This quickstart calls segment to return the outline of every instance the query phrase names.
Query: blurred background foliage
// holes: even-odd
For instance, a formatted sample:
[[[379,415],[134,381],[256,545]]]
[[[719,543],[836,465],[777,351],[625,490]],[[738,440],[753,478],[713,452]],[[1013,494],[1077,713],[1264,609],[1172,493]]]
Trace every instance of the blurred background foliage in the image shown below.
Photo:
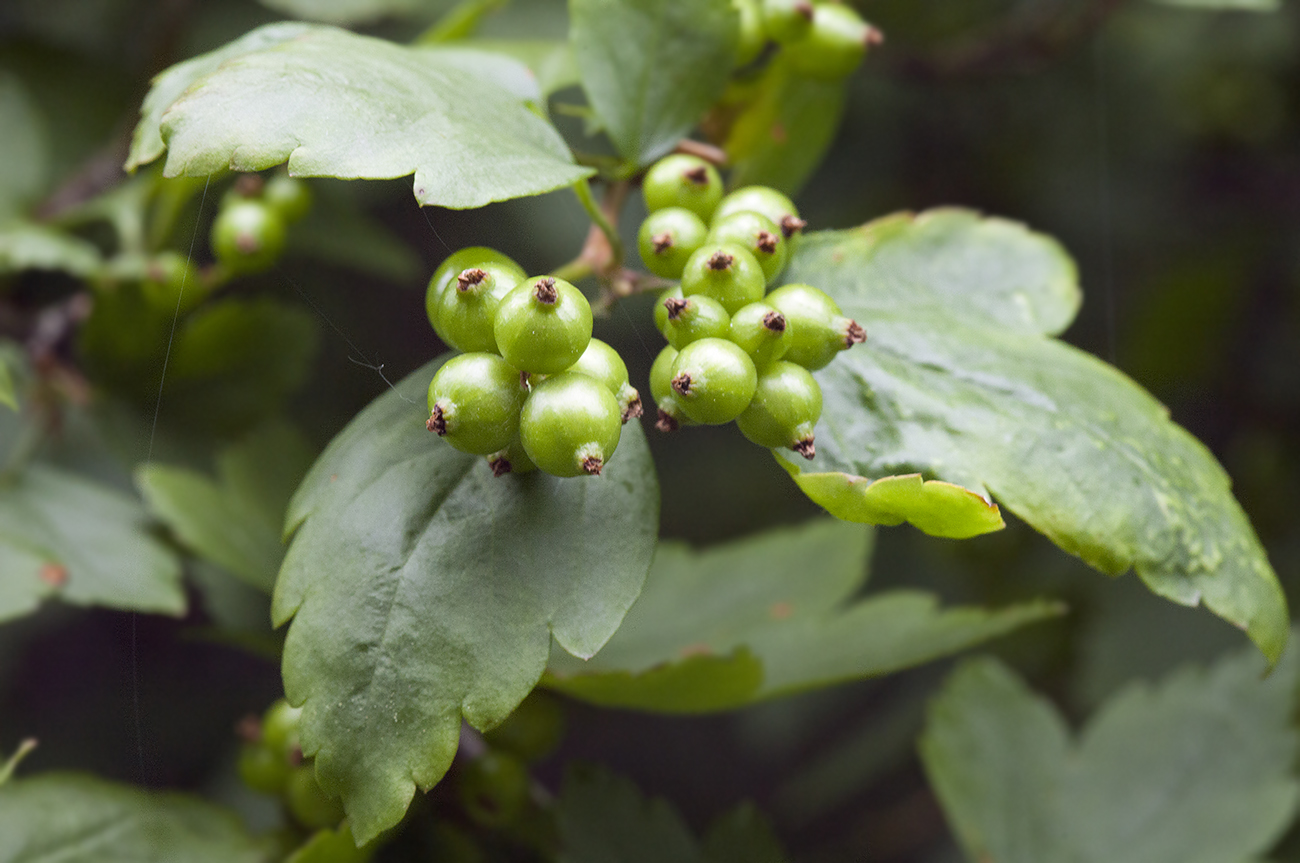
[[[1113,363],[1155,394],[1225,465],[1295,607],[1300,592],[1300,9],[1219,12],[1134,0],[860,0],[855,4],[887,37],[851,82],[845,119],[828,157],[796,197],[812,229],[851,226],[894,211],[955,204],[1016,219],[1059,238],[1078,260],[1087,301],[1067,340]],[[552,785],[569,757],[606,763],[677,803],[696,829],[743,798],[758,802],[799,860],[942,861],[959,859],[913,753],[923,707],[946,668],[932,667],[710,718],[661,718],[572,705],[568,742],[541,774]],[[264,598],[192,572],[196,601],[186,621],[57,607],[0,628],[0,750],[33,733],[43,741],[24,769],[75,768],[149,785],[201,789],[257,818],[259,802],[233,779],[234,723],[280,694],[276,663],[209,633],[216,622],[266,646]],[[569,191],[463,212],[415,208],[408,180],[351,184],[313,180],[318,205],[277,270],[235,283],[232,293],[277,298],[312,323],[319,344],[290,357],[272,346],[257,355],[248,374],[294,392],[284,411],[318,448],[391,381],[442,351],[422,312],[424,278],[449,251],[471,244],[497,246],[534,272],[558,266],[578,252],[588,221]],[[120,167],[149,77],[180,58],[216,47],[258,24],[311,9],[348,20],[348,2],[216,0],[7,0],[0,13],[0,221],[22,212],[53,220],[122,180]],[[1243,639],[1216,617],[1156,600],[1131,578],[1103,579],[1016,522],[1002,533],[960,543],[930,539],[906,527],[878,531],[873,585],[930,587],[951,601],[997,604],[1043,594],[1066,599],[1071,613],[1001,641],[995,649],[1077,720],[1125,683],[1218,655]],[[705,544],[808,517],[815,511],[772,460],[728,427],[651,439],[663,486],[663,535]],[[59,449],[129,487],[129,469],[148,455],[206,469],[213,449],[192,443],[196,425],[221,441],[239,434],[271,409],[257,404],[246,421],[215,429],[203,406],[163,394],[156,440],[149,429],[157,378],[134,385],[112,382],[126,407],[100,410],[90,446],[72,425]],[[78,283],[63,274],[29,271],[0,277],[0,335],[31,344]],[[564,4],[550,0],[494,3],[479,32],[489,37],[564,37]],[[647,297],[623,301],[596,329],[628,359],[634,383],[644,382],[653,353]],[[449,4],[423,0],[380,4],[358,0],[350,9],[396,11],[352,23],[364,32],[407,41],[425,30]],[[173,224],[170,246],[204,261],[216,189],[187,198]],[[555,107],[583,98],[572,87],[553,96],[554,117],[574,145],[592,150],[579,121]],[[628,232],[641,220],[633,202],[623,220]]]

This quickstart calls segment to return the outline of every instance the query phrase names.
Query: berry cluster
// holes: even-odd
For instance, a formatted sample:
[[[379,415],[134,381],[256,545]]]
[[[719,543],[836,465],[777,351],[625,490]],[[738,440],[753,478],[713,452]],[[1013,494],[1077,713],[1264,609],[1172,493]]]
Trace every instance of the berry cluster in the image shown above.
[[[515,261],[488,247],[470,247],[453,254],[441,264],[429,282],[426,298],[427,315],[439,337],[450,347],[464,352],[442,365],[428,389],[429,428],[461,452],[487,456],[495,475],[539,469],[557,476],[598,475],[618,445],[622,424],[642,413],[639,393],[630,386],[626,366],[612,347],[592,337],[593,313],[583,294],[569,282],[550,276],[528,277]]]
[[[821,390],[809,372],[826,366],[838,352],[866,340],[863,328],[843,315],[830,296],[807,284],[787,284],[767,294],[787,263],[791,247],[804,226],[791,200],[774,189],[759,186],[745,187],[723,197],[721,177],[712,165],[695,156],[676,154],[657,162],[647,173],[642,186],[649,214],[639,230],[639,250],[648,269],[665,278],[680,279],[680,286],[666,290],[655,310],[655,324],[669,342],[651,366],[650,389],[659,409],[656,427],[669,432],[686,423],[721,424],[735,420],[743,435],[763,447],[788,447],[811,459],[815,453],[813,428],[822,410]]]
[[[248,174],[241,177],[224,197],[211,229],[210,244],[217,261],[232,275],[253,273],[267,270],[276,263],[285,246],[287,226],[305,216],[311,207],[311,192],[305,183],[281,172],[266,181],[256,174]]]
[[[250,716],[241,726],[244,742],[239,753],[238,770],[242,780],[249,788],[262,793],[281,797],[296,822],[308,829],[321,829],[335,826],[345,817],[340,801],[327,795],[316,780],[313,762],[304,758],[300,745],[298,728],[301,711],[282,699],[272,704],[260,719]]]
[[[808,77],[827,80],[841,79],[853,72],[862,61],[869,47],[882,41],[880,32],[864,21],[852,7],[838,2],[813,2],[809,0],[731,0],[740,16],[740,41],[737,57],[737,66],[745,66],[757,59],[770,42],[780,46],[792,70]]]

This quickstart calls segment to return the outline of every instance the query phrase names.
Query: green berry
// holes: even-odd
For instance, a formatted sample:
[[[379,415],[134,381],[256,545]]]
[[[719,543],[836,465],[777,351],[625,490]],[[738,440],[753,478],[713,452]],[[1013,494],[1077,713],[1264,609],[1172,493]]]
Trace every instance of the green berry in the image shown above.
[[[665,299],[661,305],[666,311],[665,335],[670,344],[679,350],[691,343],[703,338],[728,338],[730,317],[721,303],[707,295],[699,294],[690,297]]]
[[[681,408],[676,392],[672,389],[671,382],[673,375],[672,367],[679,352],[670,345],[663,348],[653,363],[649,374],[651,395],[657,407],[657,418],[655,426],[660,432],[669,432],[677,430],[680,426],[693,424]]]
[[[766,284],[774,282],[788,262],[789,248],[781,229],[768,217],[753,211],[742,211],[715,220],[709,234],[709,242],[714,243],[730,243],[741,246],[750,252],[763,270]]]
[[[642,223],[638,235],[638,244],[642,260],[651,273],[669,279],[679,279],[687,260],[694,251],[704,244],[708,236],[708,228],[702,219],[693,212],[681,207],[670,207],[652,212]]]
[[[286,699],[279,699],[268,708],[263,716],[260,728],[260,743],[278,754],[287,761],[295,762],[301,759],[301,750],[299,736],[299,727],[302,708],[291,707]]]
[[[435,313],[435,329],[442,341],[454,349],[466,352],[498,352],[494,331],[496,313],[502,300],[523,278],[522,273],[516,275],[514,268],[487,261],[485,265],[465,269],[458,274],[455,281],[441,293]]]
[[[492,470],[494,477],[500,477],[510,473],[521,474],[532,472],[538,468],[527,455],[518,434],[513,441],[505,448],[487,456],[489,465]]]
[[[564,734],[565,717],[563,708],[555,697],[541,690],[534,690],[503,722],[485,733],[484,737],[493,748],[506,751],[527,762],[539,760],[549,754],[557,748]]]
[[[659,160],[646,172],[642,187],[647,209],[652,213],[670,207],[680,207],[691,211],[707,223],[722,197],[723,185],[717,170],[712,164],[696,156],[675,153]]]
[[[622,422],[618,402],[604,385],[582,373],[561,373],[541,381],[529,396],[522,409],[519,428],[521,441],[527,454],[539,468],[555,476],[599,475],[618,445]]]
[[[277,211],[257,200],[234,200],[221,209],[213,223],[210,238],[211,247],[217,260],[231,272],[240,274],[264,271],[274,265],[284,248],[286,236],[285,222]]]
[[[737,426],[748,439],[759,445],[771,448],[784,447],[792,449],[811,460],[815,454],[813,429],[822,412],[822,394],[820,388],[809,372],[801,366],[787,362],[777,362],[758,375],[755,394],[748,407],[736,418]]]
[[[724,339],[710,338],[693,342],[680,350],[673,364],[671,385],[678,397],[681,408],[692,420],[705,424],[721,424],[733,420],[743,412],[754,395],[757,379],[755,366],[747,354],[733,343]]]
[[[241,779],[247,787],[260,793],[278,796],[284,793],[292,771],[292,767],[282,754],[260,743],[246,743],[241,746],[238,758],[237,767]]]
[[[293,817],[302,825],[311,829],[322,829],[336,826],[344,817],[345,813],[339,800],[328,795],[316,779],[314,765],[305,764],[294,769],[288,781],[286,792],[286,801]]]
[[[786,354],[793,340],[793,334],[784,317],[776,308],[766,303],[761,302],[748,305],[738,311],[731,319],[727,338],[747,353],[760,371]]]
[[[656,327],[663,337],[668,339],[668,311],[665,302],[671,299],[682,299],[684,295],[680,285],[662,291],[659,295],[653,310],[653,316]]]
[[[279,212],[286,224],[298,221],[310,211],[312,200],[311,188],[303,181],[290,176],[286,173],[277,173],[263,186],[262,199],[267,205]]]
[[[501,355],[516,369],[539,374],[551,374],[565,370],[579,359],[591,339],[593,320],[589,303],[579,290],[566,281],[548,276],[525,279],[501,300],[494,323],[494,333]]]
[[[620,406],[621,418],[623,423],[642,415],[642,403],[638,391],[630,385],[628,372],[625,364],[617,352],[605,342],[592,338],[584,352],[577,362],[566,371],[581,373],[600,381],[614,395]]]
[[[458,779],[459,797],[467,815],[478,824],[485,827],[500,827],[513,821],[521,814],[527,801],[530,779],[527,769],[519,760],[510,754],[490,749],[465,765]]]
[[[457,450],[476,455],[487,455],[506,448],[519,431],[519,413],[528,393],[518,371],[498,356],[486,353],[469,353],[453,357],[440,368],[431,382],[427,397],[430,416],[425,427],[441,436]]]
[[[183,314],[198,305],[206,296],[206,287],[200,280],[198,272],[185,255],[169,250],[158,253],[146,263],[144,277],[141,283],[141,292],[151,306],[169,315],[178,312]]]
[[[792,332],[792,341],[784,359],[814,371],[824,367],[841,351],[866,340],[866,333],[860,325],[843,315],[833,300],[819,289],[805,284],[795,283],[781,287],[767,296],[766,302],[782,312]]]
[[[767,42],[768,35],[764,27],[763,14],[758,0],[732,0],[732,5],[739,15],[739,37],[734,65],[736,68],[747,66],[759,57]]]
[[[787,239],[802,231],[806,224],[799,216],[798,210],[790,199],[779,191],[767,186],[748,186],[737,190],[723,198],[713,216],[713,223],[718,223],[736,213],[748,211],[753,211],[768,217],[771,221],[781,227],[782,232]]]
[[[880,32],[868,24],[850,6],[836,3],[823,3],[815,6],[811,29],[804,37],[786,46],[786,55],[791,68],[807,77],[825,80],[840,80],[852,73],[862,61],[870,45],[880,43]]]
[[[797,41],[807,36],[811,29],[814,15],[813,3],[808,0],[762,0],[761,4],[762,23],[767,37],[780,44],[786,44]]]
[[[688,261],[682,276],[681,287],[686,297],[701,294],[709,296],[721,303],[728,314],[732,314],[744,306],[762,299],[766,289],[766,277],[760,265],[746,249],[736,245],[710,243],[697,250]]]
[[[462,249],[452,254],[439,265],[430,279],[426,291],[426,309],[431,325],[438,329],[437,314],[443,293],[458,282],[459,275],[467,269],[482,268],[503,281],[513,277],[516,283],[526,278],[526,273],[515,261],[498,251],[489,247],[475,246]]]

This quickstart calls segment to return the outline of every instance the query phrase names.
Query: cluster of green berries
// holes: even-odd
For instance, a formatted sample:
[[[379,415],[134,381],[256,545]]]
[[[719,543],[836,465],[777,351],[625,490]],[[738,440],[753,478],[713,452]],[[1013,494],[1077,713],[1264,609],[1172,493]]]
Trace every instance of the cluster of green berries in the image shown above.
[[[822,392],[810,372],[824,367],[841,351],[865,340],[863,327],[843,315],[830,296],[807,284],[787,284],[767,293],[787,264],[791,248],[805,225],[791,201],[777,190],[760,186],[744,187],[724,197],[720,175],[711,164],[695,156],[675,154],[658,161],[646,174],[642,188],[649,214],[639,230],[639,250],[648,270],[665,278],[681,280],[679,285],[664,292],[655,308],[655,324],[668,341],[651,368],[650,391],[658,407],[657,429],[671,431],[686,423],[723,424],[734,420],[746,438],[764,447],[788,447],[810,459],[815,455],[813,429],[822,411]]]
[[[837,2],[813,2],[809,0],[731,0],[740,17],[740,38],[736,66],[744,66],[756,60],[770,42],[779,45],[794,71],[811,78],[834,80],[844,78],[854,71],[862,61],[869,47],[882,41],[880,31],[865,22],[851,6]]]
[[[334,827],[342,821],[344,814],[340,801],[328,795],[317,782],[313,762],[303,756],[299,738],[299,720],[301,712],[282,699],[272,704],[260,719],[251,716],[241,724],[241,733],[244,739],[238,758],[238,772],[246,785],[256,791],[281,798],[295,821],[305,828],[313,830]]]
[[[428,284],[425,307],[432,326],[446,345],[463,352],[447,361],[436,373],[428,389],[428,428],[461,452],[487,456],[495,476],[539,469],[557,476],[599,475],[618,445],[622,424],[642,413],[640,395],[629,383],[626,366],[613,348],[592,336],[593,318],[589,302],[571,283],[551,276],[528,277],[516,262],[491,248],[473,247],[454,253],[439,266]]]
[[[312,201],[311,191],[305,183],[284,173],[277,173],[267,180],[256,174],[243,174],[223,198],[220,208],[211,228],[210,245],[216,260],[232,275],[256,273],[272,268],[284,249],[288,225],[301,219],[310,209]]]

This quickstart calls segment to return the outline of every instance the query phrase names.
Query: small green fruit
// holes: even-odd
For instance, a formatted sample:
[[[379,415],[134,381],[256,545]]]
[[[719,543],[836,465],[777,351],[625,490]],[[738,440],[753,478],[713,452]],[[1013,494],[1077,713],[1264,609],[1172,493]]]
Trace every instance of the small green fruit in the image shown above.
[[[482,266],[468,268],[458,274],[455,281],[442,292],[436,309],[435,330],[448,347],[465,352],[498,352],[494,331],[496,313],[502,300],[522,280],[522,275],[516,275],[513,268],[489,262]]]
[[[668,313],[665,301],[672,299],[682,299],[684,295],[680,285],[660,291],[653,310],[653,317],[656,328],[666,340],[668,337]]]
[[[291,707],[287,701],[282,698],[273,703],[264,713],[260,728],[260,744],[280,754],[284,760],[295,763],[302,758],[299,736],[299,727],[302,708]]]
[[[638,245],[642,260],[651,273],[667,279],[679,279],[686,262],[692,253],[704,244],[708,236],[708,228],[702,219],[692,211],[679,207],[668,207],[651,213],[642,223],[638,235]]]
[[[500,354],[516,369],[538,374],[553,374],[565,370],[580,358],[592,336],[593,318],[589,303],[578,289],[566,281],[548,276],[525,279],[501,300],[494,322],[494,334]]]
[[[506,448],[519,431],[519,414],[528,392],[518,371],[497,355],[485,353],[469,353],[453,357],[440,368],[431,382],[427,397],[430,414],[426,426],[460,451],[477,455],[488,455]]]
[[[277,796],[284,793],[292,771],[292,767],[282,754],[259,743],[246,743],[241,746],[238,758],[237,767],[241,779],[247,787],[260,793]]]
[[[675,153],[659,160],[646,172],[642,187],[647,209],[652,213],[670,207],[680,207],[691,211],[708,223],[722,196],[723,188],[721,179],[716,168],[708,162],[696,156]]]
[[[608,344],[598,339],[592,338],[584,352],[577,362],[566,371],[581,373],[600,381],[615,397],[619,404],[623,423],[642,415],[642,405],[639,392],[631,386],[626,366],[619,354]]]
[[[481,826],[495,828],[511,823],[520,815],[527,801],[530,779],[526,767],[515,757],[507,753],[489,749],[465,765],[458,779],[459,797],[467,815]]]
[[[507,281],[512,277],[516,283],[526,278],[526,273],[515,261],[498,251],[489,247],[475,246],[462,249],[452,254],[439,265],[428,282],[425,301],[427,313],[432,326],[438,330],[437,313],[443,293],[458,282],[459,274],[468,269],[480,268],[486,270],[502,281]]]
[[[767,217],[774,223],[781,227],[783,235],[788,239],[802,231],[806,224],[799,216],[797,209],[789,198],[775,189],[765,186],[748,186],[737,190],[726,196],[719,204],[712,221],[716,224],[737,213],[749,211],[756,212]]]
[[[302,825],[311,829],[321,829],[334,827],[344,818],[345,814],[339,799],[330,797],[320,786],[315,775],[314,764],[305,764],[294,769],[289,779],[286,791],[286,795],[288,807],[295,820]]]
[[[145,264],[145,276],[141,284],[142,294],[151,306],[169,315],[176,313],[183,314],[198,305],[207,296],[207,289],[200,279],[198,272],[185,255],[169,250],[158,253]]]
[[[663,348],[657,356],[652,365],[649,376],[651,395],[657,407],[657,419],[654,427],[663,433],[677,430],[680,426],[692,424],[679,404],[676,394],[671,385],[673,374],[672,367],[679,352],[670,345]]]
[[[761,302],[751,304],[739,310],[731,319],[727,337],[748,354],[760,371],[786,354],[793,340],[793,334],[784,317],[774,306]]]
[[[279,213],[287,225],[302,219],[310,210],[313,198],[310,187],[302,180],[290,176],[286,173],[276,173],[263,187],[262,198],[265,203]]]
[[[715,220],[709,234],[709,241],[713,243],[730,243],[743,247],[752,254],[763,270],[766,284],[772,284],[784,269],[788,261],[789,253],[788,245],[780,227],[767,217],[754,211],[742,211]]]
[[[730,317],[722,304],[708,295],[698,294],[690,297],[665,299],[661,305],[666,311],[665,335],[671,345],[679,350],[691,343],[703,338],[728,338]]]
[[[822,412],[822,394],[819,386],[808,371],[802,367],[788,362],[777,362],[759,374],[755,394],[748,407],[736,418],[737,426],[748,439],[761,446],[772,448],[789,447],[810,460],[815,454],[813,429]]]
[[[673,363],[671,385],[678,397],[681,408],[692,420],[705,424],[721,424],[733,420],[745,410],[756,391],[757,375],[753,362],[742,349],[726,339],[710,338],[693,342],[681,350]]]
[[[515,439],[505,448],[487,456],[489,465],[495,478],[510,474],[523,474],[535,471],[537,467],[528,456],[517,434]]]
[[[681,287],[686,297],[701,294],[709,296],[718,301],[729,314],[733,314],[744,306],[762,299],[766,289],[766,277],[760,265],[746,249],[736,245],[710,243],[697,250],[688,261],[682,276]]]
[[[621,411],[615,398],[603,384],[583,374],[566,372],[549,377],[536,386],[523,406],[519,427],[521,441],[527,454],[539,468],[555,476],[599,475],[618,445],[621,429]]]
[[[830,297],[818,289],[806,284],[795,283],[781,287],[767,296],[766,301],[784,315],[793,335],[790,347],[783,359],[815,371],[829,364],[839,352],[866,340],[865,330],[853,320],[843,316],[839,308]]]
[[[737,68],[747,66],[759,57],[767,43],[768,35],[764,27],[763,14],[758,0],[732,0],[732,5],[739,15],[739,37],[734,65]]]
[[[787,44],[805,38],[812,28],[814,9],[811,0],[761,0],[762,23],[767,36],[778,44]]]
[[[210,238],[211,247],[217,260],[232,273],[245,274],[267,270],[275,264],[283,250],[286,238],[285,222],[277,211],[257,200],[233,200],[221,209],[213,223]]]
[[[803,38],[789,44],[785,48],[788,61],[792,69],[808,77],[824,80],[839,80],[848,76],[860,65],[869,47],[882,41],[880,32],[865,22],[851,6],[835,3],[823,3],[815,6],[811,29]]]

